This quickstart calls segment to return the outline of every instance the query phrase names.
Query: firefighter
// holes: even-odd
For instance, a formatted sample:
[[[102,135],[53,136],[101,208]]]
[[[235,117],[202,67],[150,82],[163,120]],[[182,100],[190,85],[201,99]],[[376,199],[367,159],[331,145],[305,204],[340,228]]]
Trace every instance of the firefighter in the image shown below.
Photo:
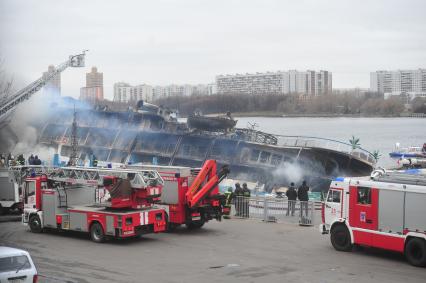
[[[17,160],[17,164],[20,165],[25,165],[25,159],[23,155],[24,154],[20,154],[19,156],[18,154]]]
[[[243,191],[239,183],[236,183],[235,186],[234,197],[235,195],[235,204],[236,212],[235,216],[241,216],[242,213],[241,212],[242,205]]]
[[[307,186],[307,184],[305,180],[301,183],[303,184],[299,187],[297,192],[298,198],[300,202],[301,208],[300,206],[302,217],[303,217],[303,210],[305,210],[305,214],[304,218],[308,216],[308,204],[309,198],[308,194],[309,190],[309,186]]]
[[[42,163],[43,162],[39,159],[38,155],[35,155],[34,159],[34,163],[32,164],[37,165],[41,165]]]
[[[234,194],[232,190],[232,187],[229,187],[227,191],[224,193],[225,197],[225,203],[224,207],[229,209],[229,214],[225,215],[224,216],[225,219],[230,219],[231,208],[232,206],[232,201],[234,197]]]
[[[98,163],[97,157],[94,155],[93,156],[93,167],[97,167]]]
[[[28,159],[28,164],[30,165],[34,165],[34,156],[32,153]]]
[[[289,215],[291,211],[291,216],[294,216],[295,206],[295,205],[297,198],[298,195],[293,182],[291,182],[290,187],[287,189],[286,194],[286,195],[288,199],[288,206],[286,216],[290,216]]]
[[[251,195],[251,193],[249,189],[248,188],[246,183],[243,183],[242,191],[243,193],[244,198],[243,199],[243,207],[242,205],[243,214],[242,216],[246,218],[250,217],[249,216],[249,199]]]

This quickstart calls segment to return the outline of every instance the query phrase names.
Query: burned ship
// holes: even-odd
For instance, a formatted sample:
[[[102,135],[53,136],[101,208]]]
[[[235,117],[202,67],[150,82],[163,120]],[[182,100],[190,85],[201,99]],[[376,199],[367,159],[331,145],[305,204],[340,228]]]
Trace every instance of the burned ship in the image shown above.
[[[290,137],[273,135],[250,128],[234,128],[233,122],[226,121],[225,131],[218,130],[217,123],[211,130],[206,127],[209,120],[198,116],[195,125],[202,123],[202,128],[194,128],[194,120],[188,124],[177,119],[173,112],[151,104],[140,103],[136,109],[125,111],[111,111],[107,109],[76,109],[78,151],[77,156],[81,161],[93,154],[101,161],[121,163],[137,163],[199,167],[208,159],[215,159],[220,164],[230,166],[232,178],[263,183],[270,187],[276,184],[287,185],[292,181],[287,169],[296,167],[302,174],[301,178],[309,180],[315,190],[327,187],[331,179],[336,176],[357,176],[370,174],[375,164],[372,154],[360,148],[353,148],[348,144],[327,139],[304,137]],[[38,143],[58,150],[60,156],[70,156],[72,127],[74,112],[73,108],[64,108],[51,112],[46,121],[39,125]]]

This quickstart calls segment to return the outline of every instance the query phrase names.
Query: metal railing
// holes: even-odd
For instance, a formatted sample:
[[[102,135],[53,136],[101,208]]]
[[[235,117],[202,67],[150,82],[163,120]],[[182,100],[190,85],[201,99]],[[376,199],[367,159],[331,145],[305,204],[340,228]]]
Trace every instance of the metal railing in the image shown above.
[[[320,202],[314,201],[299,201],[289,200],[286,198],[260,197],[256,196],[252,197],[236,196],[233,200],[233,205],[231,211],[231,215],[236,217],[247,218],[260,219],[267,222],[293,222],[303,226],[311,226],[315,224],[315,217],[316,211],[320,209]]]
[[[292,136],[276,135],[278,138],[278,145],[281,146],[304,147],[311,147],[322,148],[336,151],[346,153],[371,164],[375,164],[376,160],[372,153],[358,146],[355,147],[351,144],[331,139],[315,137],[307,136]]]

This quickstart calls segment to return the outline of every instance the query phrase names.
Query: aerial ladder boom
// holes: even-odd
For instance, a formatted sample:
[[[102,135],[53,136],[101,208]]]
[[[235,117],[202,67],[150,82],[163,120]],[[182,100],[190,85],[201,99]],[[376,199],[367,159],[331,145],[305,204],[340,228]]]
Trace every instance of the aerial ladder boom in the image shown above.
[[[5,97],[0,106],[0,120],[4,119],[8,113],[10,114],[19,104],[28,99],[35,93],[48,83],[54,77],[62,72],[69,67],[84,67],[85,58],[85,54],[86,50],[80,54],[74,55],[69,56],[68,60],[57,66],[55,70],[47,75],[38,79],[9,97]]]
[[[230,172],[228,166],[223,166],[217,174],[217,165],[215,160],[207,160],[197,176],[191,185],[186,194],[186,198],[189,208],[193,208],[199,205],[201,202],[203,200],[210,195],[210,194],[217,186]]]
[[[31,165],[29,166],[13,166],[9,168],[11,180],[19,184],[23,183],[27,177],[34,175],[46,175],[51,180],[73,184],[102,185],[105,176],[114,176],[120,178],[126,178],[128,174],[133,174],[137,177],[134,181],[137,187],[145,187],[149,185],[162,185],[165,183],[156,170],[144,170],[122,169],[96,168],[72,167],[49,167],[43,166]]]

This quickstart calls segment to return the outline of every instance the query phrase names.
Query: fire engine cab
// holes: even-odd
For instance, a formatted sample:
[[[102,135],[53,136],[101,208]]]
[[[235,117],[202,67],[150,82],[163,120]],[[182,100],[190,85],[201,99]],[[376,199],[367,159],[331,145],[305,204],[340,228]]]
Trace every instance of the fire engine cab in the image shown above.
[[[159,199],[164,181],[159,174],[152,170],[131,170],[64,167],[46,169],[44,173],[38,174],[34,173],[25,179],[23,196],[24,200],[24,210],[22,221],[30,227],[31,231],[36,233],[41,232],[46,228],[61,230],[69,230],[85,232],[89,232],[93,242],[103,242],[107,237],[124,238],[154,232],[163,232],[166,228],[166,220],[164,210],[154,205]]]
[[[383,170],[375,170],[370,177],[360,178],[337,178],[332,181],[327,197],[322,206],[322,223],[319,230],[324,234],[330,233],[331,244],[337,251],[350,251],[354,245],[369,246],[404,253],[408,261],[414,266],[426,266],[426,175],[419,174],[418,170],[413,170],[402,172],[387,172]]]

